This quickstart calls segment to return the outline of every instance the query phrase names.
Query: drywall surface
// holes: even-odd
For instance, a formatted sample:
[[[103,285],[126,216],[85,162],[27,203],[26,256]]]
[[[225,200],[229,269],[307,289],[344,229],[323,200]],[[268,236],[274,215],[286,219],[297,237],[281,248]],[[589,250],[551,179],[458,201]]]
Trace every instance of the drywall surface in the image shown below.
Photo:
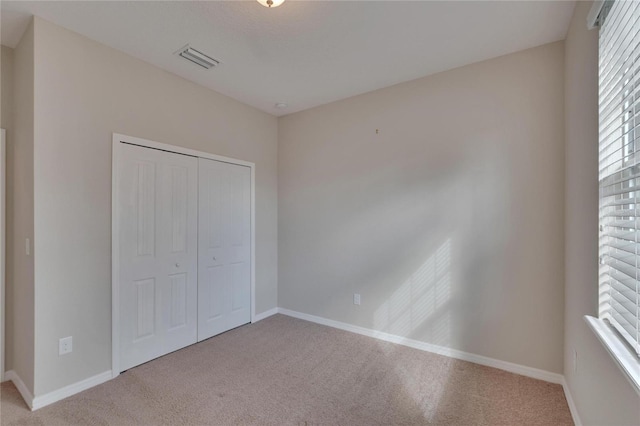
[[[640,399],[583,319],[584,315],[598,316],[598,77],[598,30],[587,30],[586,18],[592,3],[578,1],[565,43],[565,106],[566,128],[566,191],[565,212],[566,216],[565,243],[566,272],[565,287],[565,367],[564,374],[582,422],[586,425],[630,425],[640,424]],[[574,351],[577,351],[577,370],[574,361]]]
[[[564,185],[563,42],[557,42],[405,83],[280,118],[278,155],[279,225],[279,306],[285,308],[557,373],[563,372]],[[362,305],[353,305],[353,293],[361,294]]]
[[[190,82],[46,21],[35,18],[35,94],[36,137],[35,146],[35,222],[37,262],[35,266],[37,319],[36,328],[36,368],[35,395],[41,395],[108,370],[111,366],[111,172],[112,131],[253,162],[256,166],[256,308],[257,313],[277,307],[277,118]],[[58,338],[73,335],[73,353],[58,357]]]
[[[30,392],[34,392],[34,353],[35,349],[34,332],[34,253],[26,254],[25,240],[30,238],[31,250],[33,246],[34,226],[34,171],[33,167],[34,143],[34,27],[32,22],[13,53],[14,98],[13,107],[12,127],[7,132],[7,235],[6,282],[8,306],[6,368],[14,370],[23,381]]]
[[[13,137],[14,83],[14,50],[5,46],[1,46],[0,69],[0,127],[6,130],[6,136],[8,141],[7,154],[11,155],[12,146],[10,141]],[[5,267],[5,296],[3,304],[0,310],[0,315],[4,315],[5,323],[5,347],[12,348],[13,336],[13,303],[8,303],[7,300],[13,300],[13,287],[8,285],[9,277],[6,265]],[[9,205],[5,204],[6,209],[5,219],[6,231],[12,230],[8,225],[13,222],[13,208]],[[12,357],[12,350],[8,348],[5,352],[5,371],[11,370],[11,365],[7,358]],[[5,203],[13,199],[13,187],[10,185],[6,185]],[[5,250],[5,264],[13,263],[13,252],[10,250]],[[11,167],[11,171],[6,171],[6,177],[11,183],[14,170],[13,165],[7,162],[5,165]],[[6,241],[6,248],[13,247],[13,241]],[[7,236],[4,237],[8,240]]]
[[[13,122],[13,96],[14,76],[13,72],[14,56],[14,49],[4,46],[0,46],[1,50],[0,65],[0,74],[1,78],[0,93],[0,127],[6,129],[7,131],[11,130]]]

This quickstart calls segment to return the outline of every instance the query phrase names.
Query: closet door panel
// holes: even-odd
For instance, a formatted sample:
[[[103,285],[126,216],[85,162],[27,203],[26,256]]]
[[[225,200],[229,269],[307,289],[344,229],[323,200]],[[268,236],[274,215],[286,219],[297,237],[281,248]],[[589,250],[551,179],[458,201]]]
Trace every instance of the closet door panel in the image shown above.
[[[195,342],[197,338],[197,158],[125,144],[121,148],[122,157],[117,172],[120,239],[119,253],[120,343],[120,367],[122,371]]]
[[[161,175],[162,183],[160,191],[161,197],[160,216],[162,220],[162,226],[158,228],[158,236],[166,277],[165,287],[163,287],[162,325],[164,333],[162,353],[165,354],[197,342],[197,199],[198,193],[197,158],[177,154],[163,153],[167,155],[166,160],[161,166]]]
[[[201,296],[198,300],[198,340],[202,340],[236,327],[250,322],[250,179],[250,168],[201,158],[199,162],[199,291]]]
[[[228,245],[229,260],[228,265],[230,276],[229,283],[230,302],[227,326],[231,328],[250,322],[250,270],[251,266],[250,215],[250,169],[242,166],[231,166],[229,170],[230,201],[231,217]]]
[[[121,369],[124,370],[161,355],[161,337],[159,327],[161,320],[161,296],[158,289],[161,278],[155,271],[156,265],[159,261],[156,248],[156,216],[157,162],[152,158],[145,157],[132,147],[126,146],[123,150],[124,155],[119,168],[119,178],[120,266],[119,288],[120,300],[120,327]]]

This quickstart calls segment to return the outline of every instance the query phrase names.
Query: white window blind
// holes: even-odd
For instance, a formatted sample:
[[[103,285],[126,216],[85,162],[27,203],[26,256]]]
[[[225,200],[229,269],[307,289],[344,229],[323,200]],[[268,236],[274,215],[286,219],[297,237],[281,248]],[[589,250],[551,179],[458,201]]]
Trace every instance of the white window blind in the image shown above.
[[[640,354],[640,38],[640,1],[625,1],[606,2],[600,17],[601,25],[599,43],[599,140],[600,242],[599,305],[600,317],[609,321],[638,354]]]

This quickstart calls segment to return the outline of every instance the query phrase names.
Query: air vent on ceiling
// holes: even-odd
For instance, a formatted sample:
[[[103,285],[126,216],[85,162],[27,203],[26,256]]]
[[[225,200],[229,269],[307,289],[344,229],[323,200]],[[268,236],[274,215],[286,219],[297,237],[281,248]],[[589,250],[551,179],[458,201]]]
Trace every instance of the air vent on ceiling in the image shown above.
[[[206,69],[209,69],[216,66],[221,63],[217,60],[212,58],[195,49],[191,48],[188,44],[176,52],[176,54],[183,58],[192,62]]]

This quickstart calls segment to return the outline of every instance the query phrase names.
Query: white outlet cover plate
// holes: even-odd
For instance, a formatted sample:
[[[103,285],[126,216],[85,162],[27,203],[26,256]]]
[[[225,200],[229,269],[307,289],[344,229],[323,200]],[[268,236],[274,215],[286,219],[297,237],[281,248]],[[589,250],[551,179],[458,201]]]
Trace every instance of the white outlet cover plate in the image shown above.
[[[72,352],[72,337],[70,336],[71,337],[61,338],[59,341],[59,355],[63,355]]]

